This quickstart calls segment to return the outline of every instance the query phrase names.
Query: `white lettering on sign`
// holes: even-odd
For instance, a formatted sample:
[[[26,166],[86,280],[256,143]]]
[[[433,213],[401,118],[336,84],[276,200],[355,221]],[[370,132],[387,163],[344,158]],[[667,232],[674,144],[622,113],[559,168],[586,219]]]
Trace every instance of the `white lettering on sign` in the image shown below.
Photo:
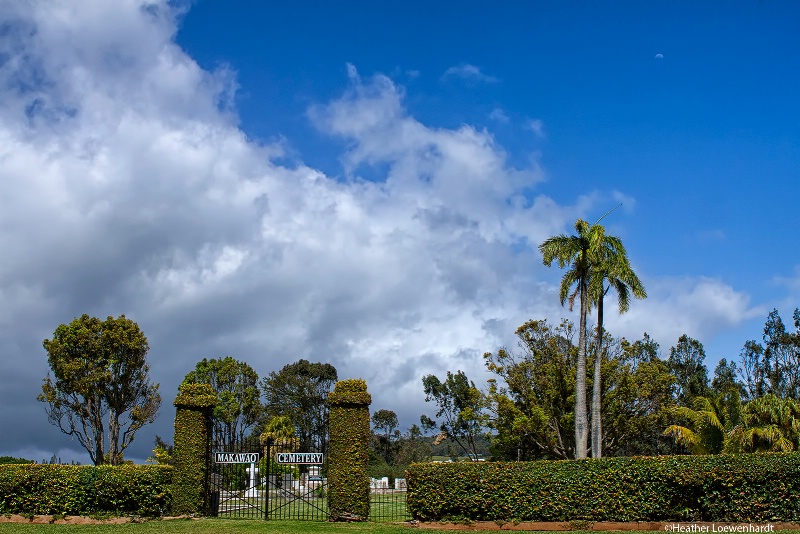
[[[323,453],[276,453],[276,463],[281,464],[320,464],[324,463],[324,457]]]
[[[260,453],[242,453],[218,452],[215,455],[215,462],[228,464],[239,463],[249,464],[257,463],[260,457]]]

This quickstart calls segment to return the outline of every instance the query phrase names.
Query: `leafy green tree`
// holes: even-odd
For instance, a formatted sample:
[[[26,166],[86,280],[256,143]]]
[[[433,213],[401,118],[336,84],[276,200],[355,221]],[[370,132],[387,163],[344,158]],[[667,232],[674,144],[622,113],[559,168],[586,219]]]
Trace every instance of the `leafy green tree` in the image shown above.
[[[722,358],[715,369],[713,378],[711,384],[711,391],[716,394],[725,394],[734,390],[738,392],[740,398],[745,396],[746,392],[744,385],[739,379],[739,370],[735,362],[731,361],[729,362],[724,358]]]
[[[371,420],[374,429],[382,432],[383,435],[387,436],[391,436],[397,428],[398,424],[398,419],[397,415],[394,411],[386,409],[382,409],[377,411],[372,415]]]
[[[414,424],[409,429],[399,440],[396,454],[394,460],[396,466],[406,467],[412,463],[430,461],[432,454],[432,447],[425,439],[422,431],[420,427]]]
[[[729,433],[724,452],[787,452],[797,450],[800,443],[800,403],[792,399],[778,397],[772,393],[748,402],[743,410],[741,423],[732,429]]]
[[[502,348],[496,354],[486,353],[484,357],[487,369],[499,377],[490,381],[488,397],[490,402],[493,458],[505,460],[562,459],[575,457],[574,434],[568,431],[573,424],[575,369],[574,356],[578,349],[574,345],[575,329],[569,321],[564,321],[557,327],[550,327],[546,321],[528,321],[517,330],[519,351],[513,352]],[[674,378],[658,355],[658,344],[647,336],[632,343],[624,339],[614,340],[606,333],[605,345],[607,354],[602,363],[602,412],[604,416],[603,455],[628,455],[661,454],[672,452],[672,442],[661,434],[669,422]]]
[[[602,455],[603,444],[601,399],[602,389],[602,372],[604,329],[604,298],[612,288],[616,293],[619,314],[629,311],[631,297],[642,299],[647,297],[645,288],[631,267],[624,247],[619,239],[611,236],[606,236],[603,227],[599,226],[596,233],[599,241],[613,241],[614,245],[609,247],[594,270],[589,285],[590,301],[597,306],[597,328],[593,383],[591,418],[592,423],[591,440],[592,457],[599,459]]]
[[[630,363],[633,367],[637,367],[641,363],[646,363],[658,361],[662,361],[659,355],[659,344],[654,340],[645,332],[641,340],[637,340],[631,343],[625,339],[621,340],[621,347],[625,355],[626,362]]]
[[[435,402],[438,408],[435,416],[442,419],[439,427],[443,436],[449,437],[474,461],[479,455],[478,446],[478,438],[485,433],[488,421],[485,411],[486,399],[484,395],[466,375],[463,371],[458,371],[455,375],[448,371],[446,380],[442,381],[433,375],[426,375],[422,380],[427,402]]]
[[[545,265],[549,267],[555,260],[561,268],[569,267],[561,281],[559,296],[562,306],[568,301],[571,309],[576,297],[580,301],[580,313],[578,351],[576,367],[575,414],[575,430],[576,458],[583,458],[587,457],[589,430],[587,403],[586,398],[587,318],[591,297],[589,293],[589,285],[596,271],[610,258],[626,254],[619,238],[606,235],[603,227],[598,224],[591,225],[580,219],[575,222],[576,235],[561,235],[548,238],[539,247]]]
[[[104,321],[84,314],[67,325],[59,325],[51,339],[44,340],[43,345],[48,354],[48,362],[53,375],[45,378],[38,400],[45,402],[49,421],[67,435],[74,436],[87,451],[94,464],[109,463],[117,466],[123,462],[123,452],[130,444],[141,427],[155,419],[161,400],[158,390],[159,384],[150,384],[149,367],[146,358],[149,347],[146,337],[137,324],[122,315],[117,318],[109,317]]]
[[[380,452],[387,464],[392,464],[392,450],[395,441],[400,438],[400,432],[397,428],[399,423],[396,413],[392,410],[382,409],[375,412],[371,417],[374,439]]]
[[[152,451],[153,455],[146,460],[149,462],[156,463],[160,465],[174,465],[174,446],[164,441],[160,436],[156,435],[155,438],[154,447]]]
[[[746,381],[747,399],[754,399],[770,394],[783,398],[792,398],[800,401],[800,310],[796,309],[793,315],[795,332],[788,332],[777,310],[773,309],[769,314],[765,324],[762,338],[763,345],[753,340],[747,341],[741,353],[741,357]]]
[[[602,363],[602,410],[604,421],[603,426],[602,455],[620,456],[668,454],[674,452],[671,441],[662,435],[661,430],[668,424],[673,403],[672,394],[675,378],[669,371],[665,362],[658,357],[658,344],[645,334],[643,339],[631,343],[624,339],[605,341],[607,356]]]
[[[403,434],[395,427],[391,433],[391,452],[389,462],[383,456],[383,441],[375,441],[376,447],[370,450],[370,476],[376,478],[389,477],[390,488],[395,479],[404,477],[406,470],[410,464],[418,462],[430,462],[433,454],[433,448],[430,442],[432,438],[428,438],[423,435],[421,428],[417,425],[413,425]],[[383,438],[384,436],[375,436]]]
[[[196,368],[185,376],[184,383],[202,383],[211,385],[218,397],[218,402],[214,409],[213,418],[215,441],[225,446],[227,450],[232,450],[235,443],[240,442],[251,432],[260,419],[263,409],[260,399],[260,391],[258,387],[258,374],[246,363],[227,356],[221,359],[204,359],[196,364]]]
[[[285,366],[278,372],[272,372],[260,382],[265,401],[264,405],[267,415],[272,417],[282,415],[288,417],[294,427],[302,449],[308,451],[317,450],[324,453],[328,448],[328,423],[329,413],[327,398],[337,380],[337,371],[333,365],[326,363],[313,363],[303,359]]]
[[[704,362],[706,356],[702,343],[684,334],[679,339],[675,347],[670,348],[668,363],[669,368],[676,378],[675,398],[677,403],[687,407],[693,405],[693,399],[698,396],[706,396],[710,393],[707,372]]]
[[[769,378],[770,370],[766,364],[764,357],[764,351],[763,346],[754,340],[747,340],[740,354],[743,367],[743,373],[745,377],[746,389],[745,399],[752,400],[768,394],[771,390]]]
[[[527,321],[516,330],[519,353],[501,349],[495,354],[485,353],[484,358],[487,369],[502,380],[489,380],[488,402],[493,415],[489,425],[495,432],[492,441],[493,457],[506,460],[529,460],[541,458],[564,459],[575,457],[574,434],[567,430],[574,425],[575,364],[574,327],[569,321],[564,321],[557,327],[551,327],[546,320]]]

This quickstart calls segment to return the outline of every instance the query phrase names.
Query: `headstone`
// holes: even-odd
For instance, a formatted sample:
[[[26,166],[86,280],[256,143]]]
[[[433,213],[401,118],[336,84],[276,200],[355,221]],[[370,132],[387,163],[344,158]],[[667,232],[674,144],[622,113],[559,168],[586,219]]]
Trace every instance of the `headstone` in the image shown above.
[[[370,487],[373,492],[381,492],[381,490],[386,490],[389,488],[388,477],[383,477],[379,479],[370,478]]]
[[[319,487],[323,482],[323,478],[321,475],[321,468],[318,466],[312,466],[308,468],[307,482],[307,486],[309,491],[313,490]]]
[[[395,480],[394,489],[396,490],[400,490],[404,491],[407,490],[406,478],[396,478]]]

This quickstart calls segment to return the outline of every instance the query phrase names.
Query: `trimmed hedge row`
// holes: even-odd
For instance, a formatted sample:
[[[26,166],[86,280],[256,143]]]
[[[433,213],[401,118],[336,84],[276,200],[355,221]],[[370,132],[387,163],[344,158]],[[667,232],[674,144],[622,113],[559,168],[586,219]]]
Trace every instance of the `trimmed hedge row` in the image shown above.
[[[15,465],[0,465],[0,513],[86,515],[109,513],[124,515],[159,516],[168,511],[171,499],[170,486],[173,472],[171,466],[139,465],[105,466],[88,466],[37,464]]]
[[[407,471],[409,511],[415,519],[432,520],[463,518],[472,520],[517,521],[702,521],[737,522],[800,521],[800,453],[759,454],[617,458],[559,461],[476,463],[413,464]]]

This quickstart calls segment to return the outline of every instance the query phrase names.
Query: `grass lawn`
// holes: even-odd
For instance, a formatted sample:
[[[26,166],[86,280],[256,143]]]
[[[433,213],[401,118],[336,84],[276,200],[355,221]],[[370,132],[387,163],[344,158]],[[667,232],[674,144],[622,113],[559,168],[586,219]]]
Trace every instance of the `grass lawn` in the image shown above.
[[[336,523],[301,521],[273,521],[202,519],[192,520],[150,521],[142,523],[114,525],[62,525],[11,523],[0,523],[0,534],[22,533],[94,534],[104,533],[127,534],[153,534],[157,533],[174,534],[266,533],[289,534],[317,533],[324,534],[372,533],[379,534],[405,534],[425,532],[435,534],[437,530],[413,529],[403,525],[374,523]],[[799,530],[777,531],[781,534],[800,534]],[[646,534],[641,531],[628,531],[623,534]],[[491,532],[470,530],[460,532]],[[576,534],[588,531],[571,531]]]
[[[32,534],[39,533],[89,534],[111,533],[120,534],[154,534],[158,533],[175,534],[267,533],[286,534],[317,533],[336,534],[361,533],[392,534],[410,534],[411,530],[408,526],[380,523],[334,523],[307,521],[278,521],[202,519],[192,520],[149,521],[141,523],[113,525],[59,525],[16,523],[0,523],[0,534],[13,533]]]

